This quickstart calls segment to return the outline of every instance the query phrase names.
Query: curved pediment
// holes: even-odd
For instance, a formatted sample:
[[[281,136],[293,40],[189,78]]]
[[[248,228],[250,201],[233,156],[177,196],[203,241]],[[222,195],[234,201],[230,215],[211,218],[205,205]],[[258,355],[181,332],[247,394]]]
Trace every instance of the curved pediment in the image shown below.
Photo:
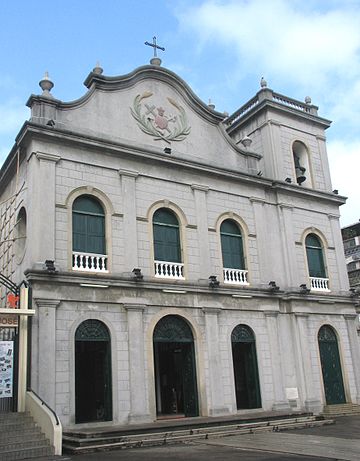
[[[94,72],[90,73],[84,82],[89,90],[83,97],[71,102],[64,102],[42,96],[32,96],[28,103],[32,109],[32,121],[41,122],[41,117],[37,117],[37,112],[42,115],[45,111],[38,108],[43,104],[52,107],[54,112],[51,118],[57,128],[98,137],[115,142],[135,144],[142,148],[152,148],[171,149],[172,155],[203,163],[207,163],[237,170],[248,171],[247,157],[252,154],[234,144],[226,132],[222,123],[226,115],[218,112],[202,102],[185,82],[173,72],[158,66],[142,66],[127,75],[110,77]],[[46,119],[41,123],[49,123]]]

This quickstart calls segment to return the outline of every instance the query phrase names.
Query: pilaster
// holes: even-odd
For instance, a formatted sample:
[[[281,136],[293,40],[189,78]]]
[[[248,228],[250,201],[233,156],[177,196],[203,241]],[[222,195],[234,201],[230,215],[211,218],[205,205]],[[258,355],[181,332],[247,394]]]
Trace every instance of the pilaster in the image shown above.
[[[205,331],[208,354],[209,380],[210,398],[209,415],[214,416],[223,415],[229,412],[224,403],[224,396],[222,380],[222,368],[219,345],[219,334],[218,315],[222,310],[217,308],[204,307],[203,310],[205,317]]]
[[[207,221],[208,217],[207,210],[207,204],[206,195],[209,189],[207,186],[193,184],[191,187],[194,193],[196,211],[197,227],[198,240],[199,250],[199,258],[201,262],[200,269],[200,278],[207,279],[210,275],[212,273],[211,269],[210,256],[209,244],[208,229],[208,225]]]
[[[289,410],[290,408],[285,392],[284,379],[282,366],[281,351],[279,342],[278,311],[266,311],[265,316],[266,320],[272,365],[272,370],[274,390],[274,399],[273,410]]]
[[[60,161],[60,157],[52,154],[40,152],[35,152],[31,158],[31,166],[29,176],[29,196],[31,199],[29,202],[29,216],[36,216],[35,220],[29,220],[28,227],[28,241],[31,242],[31,248],[32,256],[30,260],[41,263],[48,259],[55,260],[55,196],[56,174],[56,163]],[[38,226],[41,222],[42,227]]]
[[[147,407],[146,394],[144,387],[145,381],[144,337],[143,326],[143,312],[147,305],[142,304],[128,303],[123,305],[127,312],[128,328],[129,356],[130,368],[130,406],[129,423],[137,423],[150,422],[151,420]]]
[[[42,299],[34,299],[38,308],[38,372],[39,376],[38,383],[38,391],[39,395],[51,408],[55,409],[56,373],[56,310],[60,304],[60,300]]]
[[[318,413],[321,409],[322,405],[319,399],[314,396],[314,386],[311,363],[311,358],[309,346],[308,329],[308,314],[300,313],[296,313],[297,337],[298,335],[297,348],[298,361],[300,370],[305,387],[303,391],[305,409],[308,411]]]
[[[350,346],[351,355],[353,368],[354,378],[356,389],[356,403],[360,406],[360,352],[357,331],[357,314],[344,314],[344,318],[346,322],[347,329]]]
[[[343,244],[339,220],[339,216],[329,214],[328,217],[330,224],[332,234],[332,238],[334,243],[336,262],[337,271],[336,272],[339,278],[339,289],[348,292],[349,288],[349,281],[347,272],[346,267],[346,263]],[[331,278],[335,276],[335,274],[329,274],[330,278],[330,290],[331,288]]]
[[[293,287],[297,285],[296,274],[296,269],[295,264],[296,260],[295,251],[295,240],[293,232],[293,228],[292,213],[293,209],[291,206],[284,204],[279,204],[280,224],[280,231],[279,238],[281,239],[284,257],[284,276],[288,287]]]
[[[135,171],[120,169],[119,173],[121,180],[122,199],[124,227],[123,232],[124,232],[125,250],[125,268],[130,271],[134,268],[138,268],[138,243],[137,232],[136,209],[136,178],[138,177],[139,173]]]
[[[266,240],[266,216],[265,214],[266,210],[265,208],[266,204],[265,200],[253,197],[251,197],[250,200],[251,201],[254,213],[257,240],[258,248],[259,274],[261,282],[273,280],[272,275],[271,269],[269,263],[269,248],[268,244]]]

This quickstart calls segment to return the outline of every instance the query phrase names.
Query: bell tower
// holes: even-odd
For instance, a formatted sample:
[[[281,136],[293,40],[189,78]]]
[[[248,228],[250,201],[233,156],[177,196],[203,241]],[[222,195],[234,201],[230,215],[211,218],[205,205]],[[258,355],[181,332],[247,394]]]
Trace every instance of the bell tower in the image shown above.
[[[310,97],[306,97],[304,102],[293,99],[275,92],[267,86],[267,83],[263,77],[260,82],[261,88],[255,96],[224,121],[228,133],[237,144],[248,138],[252,139],[252,149],[263,156],[260,163],[263,176],[278,181],[283,181],[303,187],[329,192],[332,190],[325,141],[325,130],[330,126],[331,121],[318,116],[318,107],[312,104]]]

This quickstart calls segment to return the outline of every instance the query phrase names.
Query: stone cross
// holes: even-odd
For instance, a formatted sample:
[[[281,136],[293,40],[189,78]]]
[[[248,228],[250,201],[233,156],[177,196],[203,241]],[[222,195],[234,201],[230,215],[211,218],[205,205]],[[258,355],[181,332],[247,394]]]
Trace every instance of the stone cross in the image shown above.
[[[163,51],[165,51],[165,48],[163,47],[158,46],[156,42],[156,36],[154,36],[153,39],[153,43],[150,43],[146,41],[145,44],[146,45],[153,47],[154,51],[154,57],[157,57],[157,49],[159,49]]]

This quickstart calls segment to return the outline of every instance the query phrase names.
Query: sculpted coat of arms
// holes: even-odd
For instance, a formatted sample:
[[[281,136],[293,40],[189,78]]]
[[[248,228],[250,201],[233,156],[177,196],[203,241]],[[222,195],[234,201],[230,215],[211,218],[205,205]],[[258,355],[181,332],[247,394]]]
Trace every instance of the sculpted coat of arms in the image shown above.
[[[184,108],[178,104],[175,100],[169,97],[167,99],[171,106],[176,109],[175,114],[169,113],[161,106],[157,107],[145,101],[153,95],[151,91],[147,91],[142,94],[135,97],[132,108],[130,108],[131,113],[137,122],[140,129],[145,133],[152,136],[154,140],[163,140],[169,143],[172,141],[183,141],[190,132],[191,128],[188,124],[187,117]]]

